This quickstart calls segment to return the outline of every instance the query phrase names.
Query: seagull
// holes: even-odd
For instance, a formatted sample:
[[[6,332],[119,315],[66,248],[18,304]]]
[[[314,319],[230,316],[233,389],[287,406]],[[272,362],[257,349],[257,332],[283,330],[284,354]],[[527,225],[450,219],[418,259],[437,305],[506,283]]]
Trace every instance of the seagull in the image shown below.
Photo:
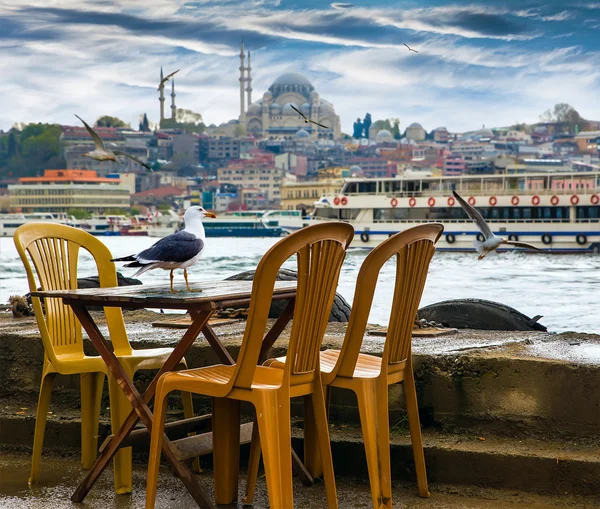
[[[215,214],[199,206],[192,206],[187,209],[184,216],[185,228],[158,241],[149,248],[144,250],[138,254],[110,260],[114,262],[130,262],[123,267],[138,267],[139,269],[132,277],[140,275],[147,271],[159,268],[170,271],[170,293],[178,293],[173,287],[174,270],[178,268],[183,269],[187,290],[192,292],[188,280],[187,268],[195,264],[198,260],[203,250],[205,243],[205,231],[201,221],[203,217],[216,218]]]
[[[348,9],[354,6],[350,3],[337,2],[330,4],[332,8],[337,9]]]
[[[414,51],[412,52],[418,53],[418,51],[414,49],[413,49],[410,47],[405,43],[403,43],[405,47],[406,46],[407,47],[409,51]]]
[[[84,154],[82,155],[98,161],[106,161],[108,160],[118,162],[115,156],[124,156],[147,168],[150,172],[154,170],[139,159],[122,151],[116,150],[109,151],[105,146],[104,143],[98,135],[82,118],[77,115],[75,115],[84,125],[89,134],[92,136],[95,146],[93,151]]]
[[[481,260],[489,253],[496,250],[500,245],[505,244],[540,251],[540,249],[528,243],[507,240],[494,234],[480,213],[473,207],[469,204],[457,193],[453,190],[453,194],[467,214],[476,224],[478,228],[485,238],[483,242],[476,239],[474,242],[474,246],[479,254],[478,260]]]
[[[298,114],[302,116],[306,124],[307,123],[312,123],[323,128],[328,129],[330,128],[326,126],[315,121],[309,119],[299,110],[291,104],[290,103],[291,108],[295,110]]]
[[[180,71],[180,69],[179,69],[175,71],[162,78],[158,87],[157,91],[161,91],[160,90],[168,80],[176,74],[176,73]],[[162,74],[162,69],[161,72]]]

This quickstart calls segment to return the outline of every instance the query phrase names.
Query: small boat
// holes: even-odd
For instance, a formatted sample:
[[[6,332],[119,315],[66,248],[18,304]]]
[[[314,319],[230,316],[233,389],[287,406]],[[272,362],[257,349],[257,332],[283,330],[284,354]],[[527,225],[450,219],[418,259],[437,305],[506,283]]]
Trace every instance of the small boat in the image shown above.
[[[280,237],[286,233],[276,224],[274,219],[267,219],[267,223],[272,222],[268,227],[265,223],[265,215],[270,213],[270,211],[238,211],[224,215],[220,215],[213,219],[209,218],[205,219],[203,223],[207,237]]]

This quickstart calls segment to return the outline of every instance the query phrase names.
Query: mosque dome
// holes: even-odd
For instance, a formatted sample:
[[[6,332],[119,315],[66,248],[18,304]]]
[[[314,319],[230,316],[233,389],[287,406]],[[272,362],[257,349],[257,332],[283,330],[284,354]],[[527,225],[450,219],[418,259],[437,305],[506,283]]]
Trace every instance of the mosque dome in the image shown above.
[[[417,122],[414,122],[407,127],[409,128],[418,128],[423,129],[422,125],[421,124]]]
[[[483,128],[475,132],[475,135],[479,137],[487,137],[492,138],[495,136],[492,130],[488,128]]]
[[[281,106],[277,103],[272,103],[270,107],[272,111],[273,110],[281,110]]]
[[[394,140],[393,136],[392,135],[388,130],[383,129],[379,131],[378,131],[375,139],[377,143],[389,142],[393,142]]]
[[[351,175],[357,173],[362,173],[362,169],[358,166],[356,165],[354,165],[350,167],[349,170],[351,174]]]
[[[251,114],[257,114],[261,113],[262,109],[262,107],[260,103],[258,102],[254,102],[256,103],[252,103],[248,108],[248,113]]]
[[[310,107],[309,103],[306,102],[302,104],[301,108],[300,108],[302,112],[306,114],[310,113]]]
[[[312,83],[303,75],[299,73],[293,72],[289,72],[283,74],[276,78],[272,84],[272,86],[283,85],[296,85],[313,87]]]
[[[283,106],[282,110],[282,114],[285,115],[297,115],[297,113],[292,107],[292,105],[297,108],[297,106],[292,103],[287,103]]]
[[[298,140],[310,139],[310,134],[304,129],[299,129],[294,136],[295,139]]]

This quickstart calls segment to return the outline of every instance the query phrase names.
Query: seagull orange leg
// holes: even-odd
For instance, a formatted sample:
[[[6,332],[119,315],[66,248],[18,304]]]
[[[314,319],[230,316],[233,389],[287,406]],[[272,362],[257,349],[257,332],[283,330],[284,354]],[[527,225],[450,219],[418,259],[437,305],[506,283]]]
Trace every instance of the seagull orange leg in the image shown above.
[[[173,287],[174,273],[172,269],[170,272],[170,292],[173,293],[177,293],[177,292]]]
[[[190,292],[200,292],[203,290],[192,290],[189,284],[188,279],[187,269],[184,269],[184,276],[186,284],[187,290]]]

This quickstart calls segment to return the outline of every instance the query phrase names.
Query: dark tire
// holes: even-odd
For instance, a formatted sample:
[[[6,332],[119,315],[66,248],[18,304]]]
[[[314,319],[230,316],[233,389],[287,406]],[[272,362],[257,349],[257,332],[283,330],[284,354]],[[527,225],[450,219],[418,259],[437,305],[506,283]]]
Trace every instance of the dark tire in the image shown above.
[[[477,237],[477,240],[481,242],[485,241],[485,238],[483,234],[479,233],[478,232],[476,239]]]
[[[448,244],[453,244],[455,241],[455,235],[451,233],[447,233],[449,234],[446,234],[445,239]]]
[[[364,232],[360,235],[361,240],[366,243],[367,242],[369,241],[369,234]]]
[[[548,245],[552,243],[552,236],[548,234],[544,234],[543,236],[542,234],[541,240],[544,245]]]
[[[517,241],[519,240],[519,236],[515,234],[510,234],[508,238],[508,240],[513,241]]]
[[[582,234],[580,234],[576,236],[576,241],[578,245],[584,245],[587,243],[587,239],[586,235]]]
[[[336,293],[328,322],[348,322],[350,315],[351,307],[348,303],[340,294]],[[269,314],[269,318],[278,318],[287,305],[287,301],[280,300],[272,302]],[[296,271],[285,269],[280,269],[278,273],[277,280],[282,281],[292,281],[297,280],[297,275]],[[254,276],[255,271],[251,270],[226,278],[226,280],[252,281]]]

